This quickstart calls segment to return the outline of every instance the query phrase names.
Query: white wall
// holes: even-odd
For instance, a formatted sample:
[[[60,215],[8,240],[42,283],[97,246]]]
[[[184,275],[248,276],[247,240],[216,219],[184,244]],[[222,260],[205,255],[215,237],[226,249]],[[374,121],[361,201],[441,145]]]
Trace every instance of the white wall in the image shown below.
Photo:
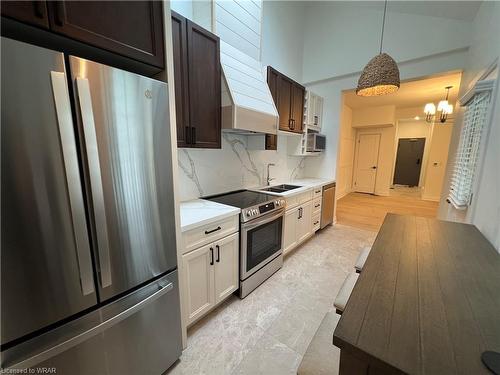
[[[439,201],[441,195],[444,179],[447,162],[449,155],[449,148],[453,127],[453,122],[446,122],[445,124],[437,123],[433,125],[432,133],[426,167],[426,171],[424,179],[424,185],[422,193],[422,199],[426,200]]]
[[[340,125],[338,159],[338,169],[336,175],[336,199],[340,199],[351,191],[352,187],[352,181],[356,133],[352,126],[352,109],[344,104],[342,110]]]
[[[357,108],[353,110],[352,119],[352,125],[355,127],[372,127],[395,126],[395,115],[396,107],[393,105],[386,105],[384,106],[380,106]]]
[[[304,24],[305,7],[302,2],[292,1],[263,1],[263,12],[262,33],[263,37],[261,53],[262,61],[263,65],[271,65],[276,69],[284,74],[297,81],[302,82],[304,35],[305,22]]]
[[[304,42],[303,82],[312,82],[345,75],[362,70],[366,63],[379,52],[380,36],[383,11],[383,1],[363,2],[340,2],[327,1],[313,3],[307,9],[305,20],[307,27]],[[389,2],[384,35],[384,52],[388,53],[398,62],[408,61],[453,50],[468,47],[470,38],[470,22],[464,21],[413,14],[396,13],[391,10],[391,2]],[[432,4],[426,2],[421,2],[423,8]],[[451,7],[461,5],[449,3]]]
[[[446,176],[446,181],[443,191],[439,211],[439,218],[469,222],[475,224],[496,248],[500,252],[500,143],[500,94],[493,98],[492,111],[492,121],[484,131],[482,139],[484,151],[480,156],[480,161],[475,178],[476,180],[472,204],[467,211],[459,211],[454,209],[445,201],[449,188],[449,182],[455,158],[449,158]],[[500,56],[500,2],[483,2],[474,21],[472,36],[472,43],[465,68],[460,90],[461,94],[465,93],[475,77],[479,75]],[[456,125],[453,131],[450,149],[450,156],[455,154],[461,130],[461,118],[459,110],[456,120]]]

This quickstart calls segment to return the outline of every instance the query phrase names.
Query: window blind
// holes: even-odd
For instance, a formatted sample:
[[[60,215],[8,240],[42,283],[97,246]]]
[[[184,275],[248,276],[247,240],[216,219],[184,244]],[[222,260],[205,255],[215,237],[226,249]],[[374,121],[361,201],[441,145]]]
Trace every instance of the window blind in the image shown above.
[[[483,91],[477,93],[467,102],[464,117],[462,130],[455,160],[455,165],[452,176],[448,200],[456,209],[465,209],[470,205],[475,171],[479,154],[479,148],[481,140],[481,136],[487,117],[490,99],[490,91]]]

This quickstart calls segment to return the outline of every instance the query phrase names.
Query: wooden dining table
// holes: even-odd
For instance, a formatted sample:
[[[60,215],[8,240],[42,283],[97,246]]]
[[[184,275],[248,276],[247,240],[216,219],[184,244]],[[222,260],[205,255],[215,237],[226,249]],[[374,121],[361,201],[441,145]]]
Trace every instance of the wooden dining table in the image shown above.
[[[500,352],[500,255],[475,226],[426,218],[388,214],[379,232],[366,262],[333,335],[333,344],[340,348],[340,374],[491,374],[481,361],[481,354],[487,350]]]

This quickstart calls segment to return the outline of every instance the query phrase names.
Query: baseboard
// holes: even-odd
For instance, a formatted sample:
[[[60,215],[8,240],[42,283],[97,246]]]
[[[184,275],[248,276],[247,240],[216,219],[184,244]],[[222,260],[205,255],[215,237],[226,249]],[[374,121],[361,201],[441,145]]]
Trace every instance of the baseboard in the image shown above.
[[[430,201],[438,202],[440,201],[440,197],[428,196],[422,195],[421,199],[423,200]]]

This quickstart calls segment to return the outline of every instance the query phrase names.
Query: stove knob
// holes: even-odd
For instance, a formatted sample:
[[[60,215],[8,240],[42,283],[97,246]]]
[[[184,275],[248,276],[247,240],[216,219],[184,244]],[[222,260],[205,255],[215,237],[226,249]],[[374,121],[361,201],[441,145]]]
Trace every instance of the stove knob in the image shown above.
[[[258,213],[257,209],[253,209],[253,214],[255,215],[259,214]]]
[[[250,217],[251,216],[251,212],[249,211],[247,211],[246,214],[247,217]]]

